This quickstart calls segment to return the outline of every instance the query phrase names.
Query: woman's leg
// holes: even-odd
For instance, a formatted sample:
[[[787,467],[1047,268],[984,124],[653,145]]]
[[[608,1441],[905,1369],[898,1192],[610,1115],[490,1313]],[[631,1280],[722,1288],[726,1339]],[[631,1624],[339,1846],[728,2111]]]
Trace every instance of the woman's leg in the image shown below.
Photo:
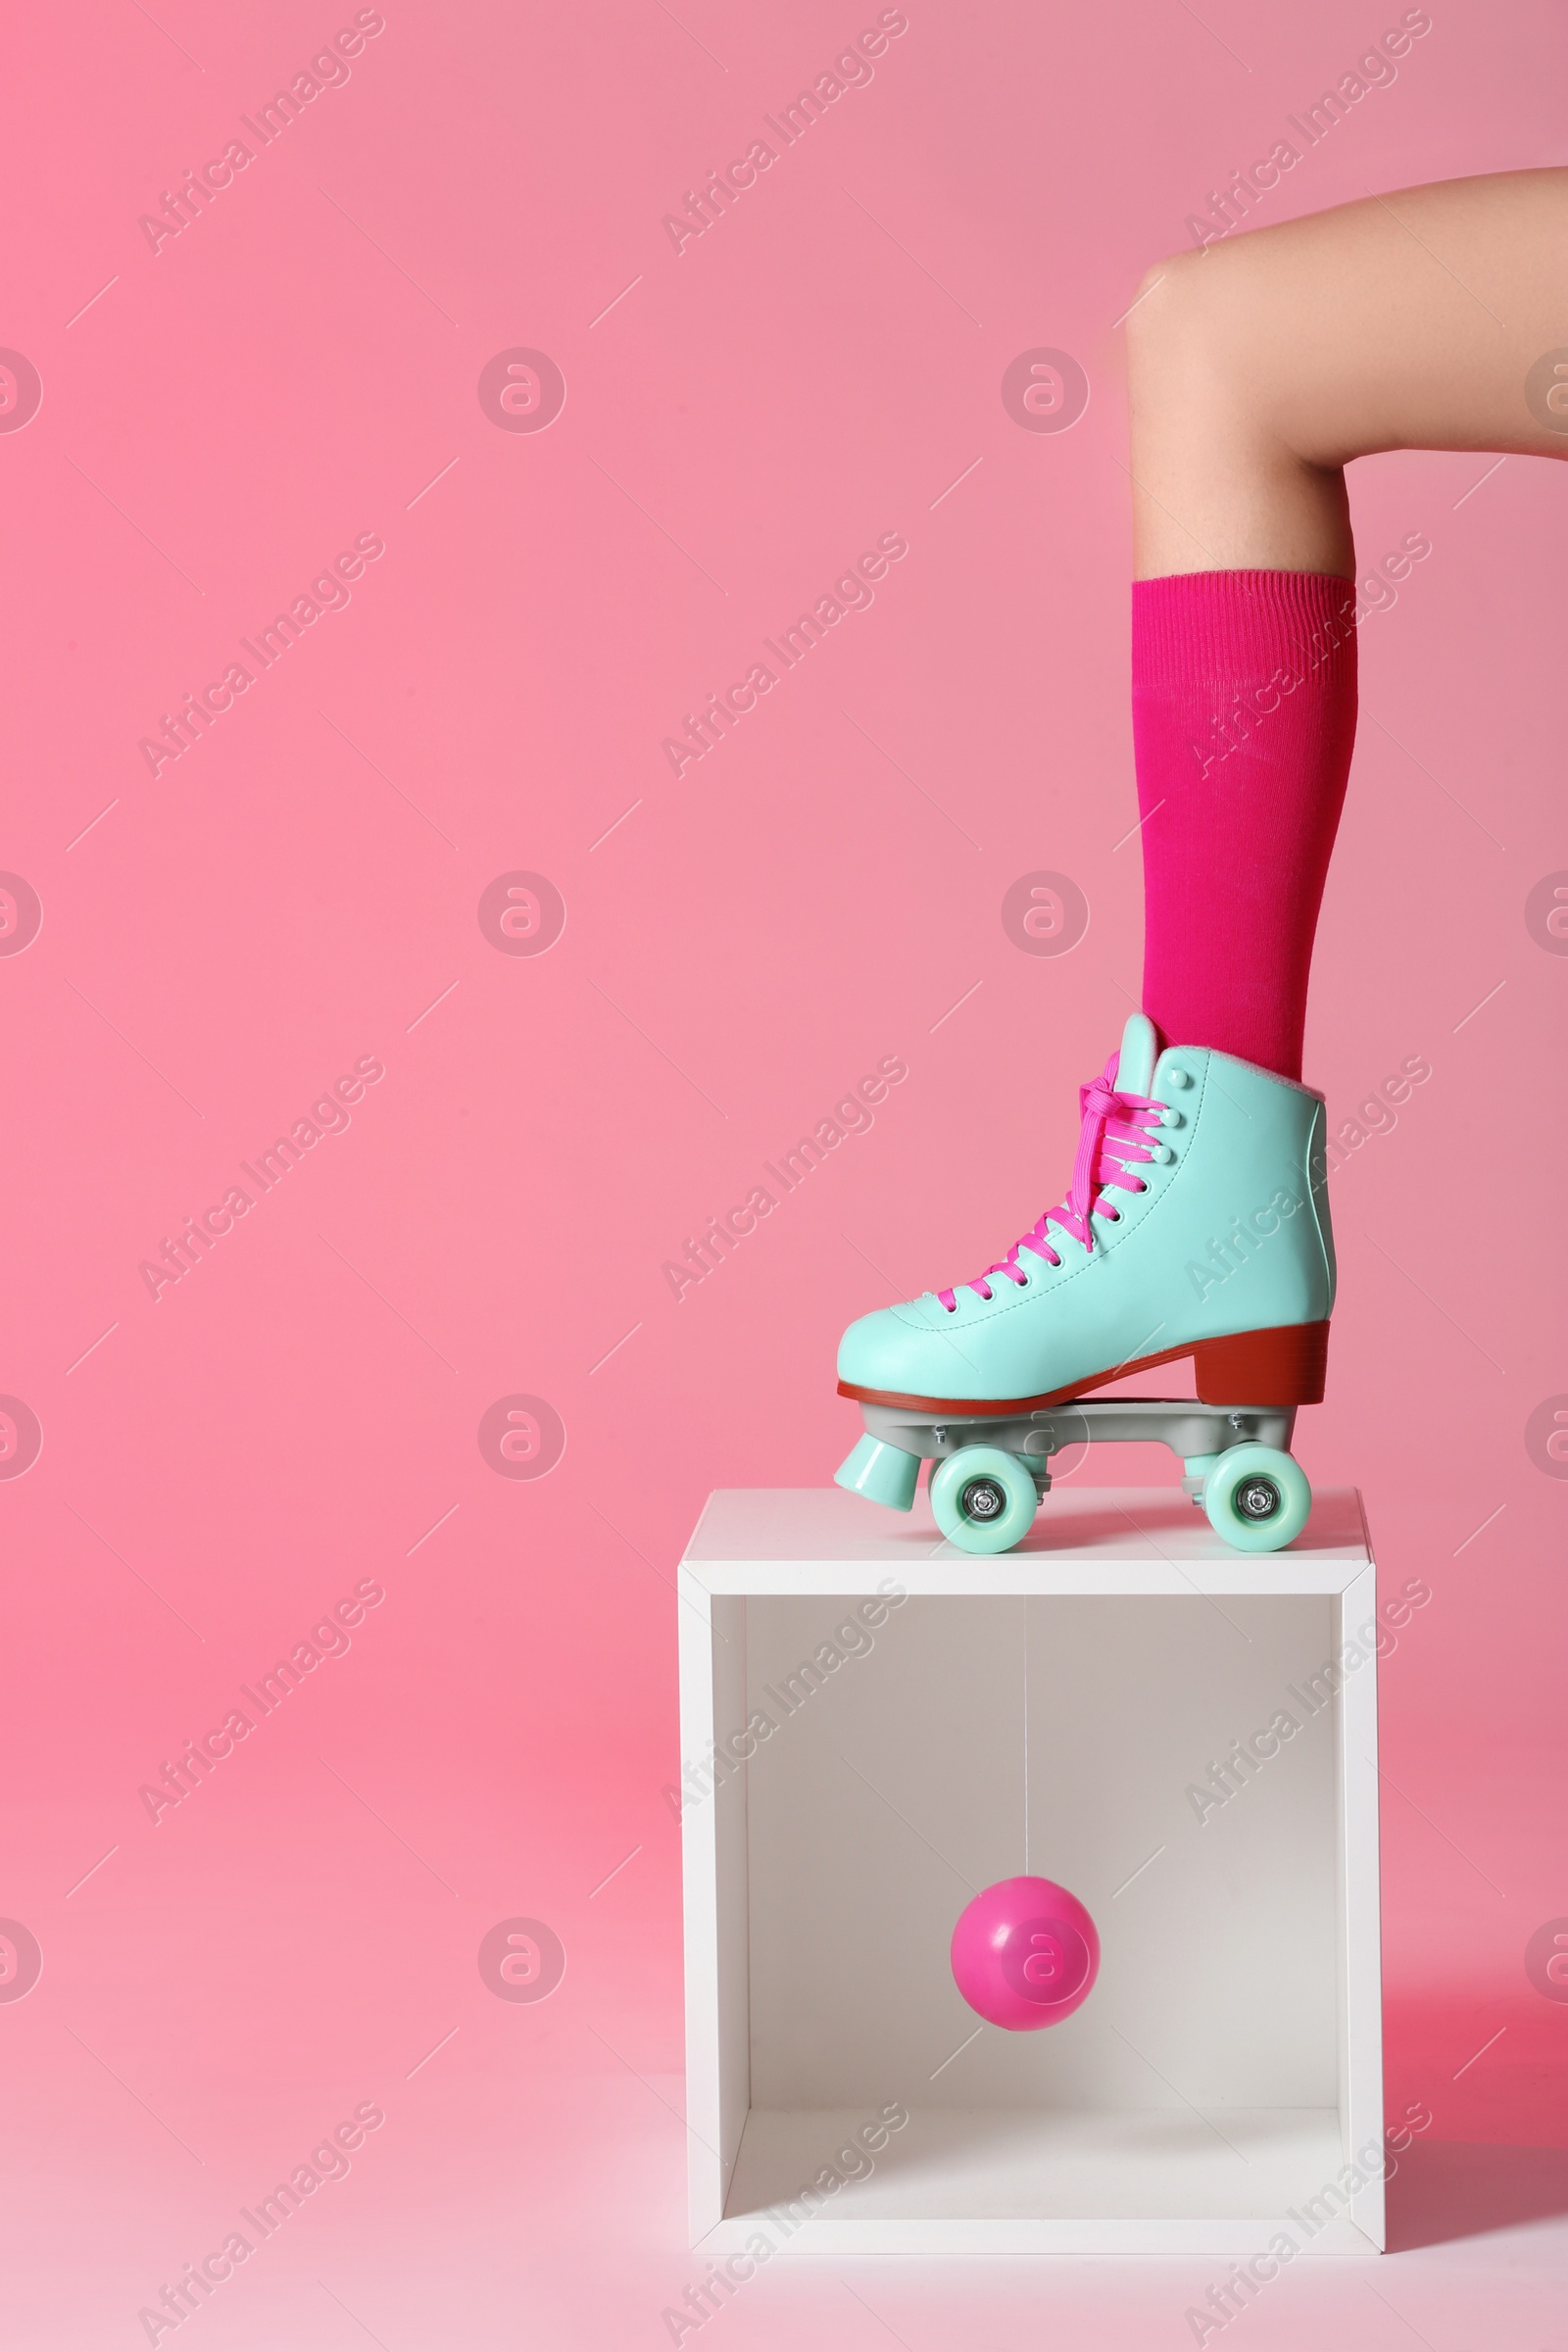
[[[1353,554],[1344,469],[1354,457],[1405,447],[1568,457],[1568,440],[1543,418],[1544,386],[1527,399],[1527,376],[1545,354],[1568,346],[1568,171],[1541,171],[1446,183],[1370,200],[1183,254],[1151,271],[1128,322],[1135,514],[1134,712],[1147,901],[1145,1008],[1172,1042],[1208,1045],[1298,1077],[1308,958],[1354,736]]]

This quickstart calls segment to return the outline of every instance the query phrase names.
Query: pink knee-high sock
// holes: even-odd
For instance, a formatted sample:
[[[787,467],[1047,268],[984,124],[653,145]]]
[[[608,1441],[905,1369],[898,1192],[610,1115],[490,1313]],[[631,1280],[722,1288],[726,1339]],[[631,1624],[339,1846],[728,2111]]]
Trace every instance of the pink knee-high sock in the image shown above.
[[[1146,890],[1144,1008],[1170,1043],[1213,1047],[1299,1080],[1307,984],[1314,930],[1348,773],[1357,711],[1353,583],[1318,573],[1238,569],[1168,576],[1134,583],[1132,643],[1133,723]]]

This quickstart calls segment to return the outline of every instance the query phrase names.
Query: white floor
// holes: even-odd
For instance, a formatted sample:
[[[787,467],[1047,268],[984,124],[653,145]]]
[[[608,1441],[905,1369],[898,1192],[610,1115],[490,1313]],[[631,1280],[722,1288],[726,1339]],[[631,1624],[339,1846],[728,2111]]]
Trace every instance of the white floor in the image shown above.
[[[1338,2117],[1332,2110],[1222,2110],[1211,2116],[1167,2108],[1078,2113],[935,2108],[918,2111],[873,2159],[871,2172],[806,2205],[800,2197],[829,2167],[842,2175],[854,2168],[834,2157],[871,2118],[864,2110],[754,2110],[748,2119],[722,2226],[710,2244],[743,2243],[747,2231],[782,2206],[790,2246],[798,2251],[936,2249],[976,2250],[999,2243],[1151,2251],[1265,2245],[1272,2227],[1288,2227],[1305,2250],[1369,2251],[1367,2241],[1345,2221],[1312,2230],[1285,2219],[1333,2184],[1343,2162]]]

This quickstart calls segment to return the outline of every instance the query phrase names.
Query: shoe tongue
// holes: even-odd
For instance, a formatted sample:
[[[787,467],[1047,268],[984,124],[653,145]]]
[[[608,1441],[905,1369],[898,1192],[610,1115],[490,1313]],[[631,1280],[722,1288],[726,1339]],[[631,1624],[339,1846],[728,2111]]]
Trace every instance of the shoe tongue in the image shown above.
[[[1130,1016],[1125,1026],[1120,1051],[1115,1083],[1118,1091],[1137,1096],[1150,1097],[1159,1047],[1157,1032],[1149,1017],[1141,1011]]]

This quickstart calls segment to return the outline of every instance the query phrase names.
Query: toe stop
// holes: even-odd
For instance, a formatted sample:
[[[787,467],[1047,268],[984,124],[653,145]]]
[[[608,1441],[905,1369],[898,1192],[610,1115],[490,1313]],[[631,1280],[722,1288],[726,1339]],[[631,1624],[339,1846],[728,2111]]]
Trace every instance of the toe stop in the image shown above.
[[[894,1509],[908,1511],[912,1506],[921,1459],[867,1433],[862,1435],[835,1474],[835,1484]]]

